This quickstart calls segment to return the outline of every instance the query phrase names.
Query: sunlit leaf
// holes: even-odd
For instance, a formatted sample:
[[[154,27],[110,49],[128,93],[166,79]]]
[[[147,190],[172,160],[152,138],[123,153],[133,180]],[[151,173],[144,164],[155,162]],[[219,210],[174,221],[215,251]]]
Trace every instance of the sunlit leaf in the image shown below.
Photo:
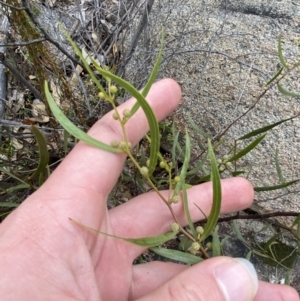
[[[293,119],[299,116],[299,114],[297,115],[280,121],[263,127],[253,131],[237,139],[240,140],[241,140],[249,138],[254,136],[265,132],[285,122]]]
[[[256,192],[267,191],[275,190],[285,188],[298,182],[299,182],[299,179],[295,180],[292,181],[288,182],[287,182],[277,185],[271,186],[255,187],[254,188],[254,189]]]
[[[164,30],[162,30],[161,37],[161,44],[159,53],[152,71],[148,80],[146,84],[141,93],[144,97],[146,97],[149,91],[157,76],[159,69],[161,63],[163,50],[164,42]],[[131,110],[131,116],[137,111],[140,106],[139,102],[136,102]]]
[[[149,247],[155,247],[160,245],[174,238],[177,234],[176,232],[170,232],[163,234],[155,236],[148,237],[134,238],[126,238],[117,236],[100,231],[82,224],[81,223],[70,218],[71,221],[80,226],[88,230],[98,234],[105,235],[105,236],[125,241],[139,246],[151,248]]]
[[[49,154],[46,140],[44,136],[38,128],[34,126],[32,126],[31,129],[35,137],[36,141],[38,145],[39,151],[39,162],[38,166],[34,172],[29,178],[29,179],[33,179],[37,177],[42,173],[44,173],[49,162]]]
[[[193,265],[203,261],[203,259],[192,254],[176,250],[169,249],[163,248],[151,248],[152,251],[161,256],[163,256],[169,259],[174,260],[185,263],[186,264]]]
[[[281,167],[279,162],[278,153],[278,149],[276,149],[275,156],[275,161],[277,174],[279,178],[281,184],[282,182],[282,184],[285,183],[285,180],[282,173]]]
[[[208,154],[210,159],[211,165],[211,179],[213,188],[213,192],[212,207],[205,226],[203,234],[201,236],[201,241],[205,240],[211,233],[214,229],[217,223],[220,214],[222,198],[222,194],[220,176],[217,163],[216,160],[210,140],[208,140]]]
[[[282,45],[282,35],[279,35],[278,40],[278,53],[279,59],[283,67],[284,66],[286,68],[288,68],[288,64],[287,64],[283,54]]]
[[[217,224],[213,232],[212,233],[212,247],[213,255],[214,257],[219,256],[221,256],[221,245],[219,235],[218,233],[219,227]]]
[[[283,95],[293,97],[300,97],[300,94],[298,93],[290,92],[288,91],[279,84],[277,84],[277,85],[279,92],[281,92]]]
[[[259,137],[246,147],[242,150],[230,158],[228,161],[229,162],[235,161],[244,156],[257,146],[265,137],[267,135],[265,134]]]
[[[266,84],[266,86],[267,86],[273,82],[282,72],[283,71],[283,67],[281,67],[277,72]]]
[[[50,108],[53,114],[57,120],[63,127],[65,130],[78,139],[88,144],[100,149],[110,152],[118,153],[122,153],[122,150],[113,147],[109,145],[95,139],[91,137],[83,131],[74,125],[64,114],[56,104],[51,95],[49,91],[48,84],[45,80],[45,90],[46,98],[48,102]]]

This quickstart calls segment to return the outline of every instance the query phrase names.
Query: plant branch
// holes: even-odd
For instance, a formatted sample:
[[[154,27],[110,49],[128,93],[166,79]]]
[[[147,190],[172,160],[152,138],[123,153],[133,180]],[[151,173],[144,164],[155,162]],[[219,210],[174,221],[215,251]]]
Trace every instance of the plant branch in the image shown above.
[[[22,42],[6,43],[0,44],[0,47],[11,47],[22,46],[26,46],[36,43],[42,42],[46,40],[46,38],[37,38],[39,39],[35,39],[30,41]]]
[[[1,4],[7,7],[11,8],[15,10],[22,11],[20,10],[25,10],[25,7],[17,7],[6,3],[2,1],[0,1],[0,5]]]

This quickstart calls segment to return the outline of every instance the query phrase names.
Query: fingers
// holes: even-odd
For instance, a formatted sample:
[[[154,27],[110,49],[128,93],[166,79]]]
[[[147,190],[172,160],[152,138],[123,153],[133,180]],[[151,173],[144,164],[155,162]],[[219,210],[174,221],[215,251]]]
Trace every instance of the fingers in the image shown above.
[[[171,225],[174,221],[168,207],[164,203],[154,191],[146,194],[139,196],[128,202],[109,211],[112,226],[116,235],[123,237],[130,237],[134,238],[139,237],[153,236],[164,233],[171,230]],[[222,205],[221,210],[222,214],[241,210],[250,206],[253,200],[254,191],[251,185],[245,178],[231,178],[222,180]],[[193,221],[198,221],[205,218],[197,206],[208,216],[210,212],[212,203],[212,187],[211,183],[205,183],[187,190],[188,196],[190,213]],[[176,216],[181,225],[187,225],[182,202],[179,203],[172,205]],[[132,260],[141,253],[145,249],[133,245],[124,243],[124,247],[127,251]],[[163,194],[167,197],[168,192],[164,190]]]
[[[277,284],[273,284],[260,281],[258,291],[254,301],[271,301],[269,300],[276,301],[298,301],[300,300],[299,295],[296,291],[296,290],[289,286]]]
[[[246,259],[236,259],[225,257],[217,257],[203,262],[187,269],[175,276],[152,292],[138,299],[140,301],[157,300],[172,301],[176,300],[189,301],[247,301],[253,300],[258,288],[258,281],[256,273],[252,265]],[[132,294],[136,297],[140,297],[135,294],[134,288],[138,286],[134,284]],[[136,291],[143,296],[144,292],[140,289]],[[142,280],[139,284],[143,286]]]
[[[97,149],[84,143],[80,142],[76,146],[57,169],[47,183],[48,186],[59,188],[61,193],[65,193],[69,188],[80,187],[87,189],[92,192],[95,192],[107,196],[115,184],[118,178],[126,156],[121,154],[116,154]],[[164,79],[154,84],[147,97],[148,101],[155,113],[158,120],[162,120],[178,106],[181,95],[180,88],[176,82],[170,79]],[[121,128],[119,122],[112,118],[112,112],[110,112],[95,124],[89,131],[89,135],[109,145],[114,140],[124,140]],[[126,129],[130,142],[134,145],[143,137],[148,130],[148,125],[147,120],[141,108],[126,124]],[[118,107],[120,113],[126,108],[131,109],[136,100],[131,99]]]

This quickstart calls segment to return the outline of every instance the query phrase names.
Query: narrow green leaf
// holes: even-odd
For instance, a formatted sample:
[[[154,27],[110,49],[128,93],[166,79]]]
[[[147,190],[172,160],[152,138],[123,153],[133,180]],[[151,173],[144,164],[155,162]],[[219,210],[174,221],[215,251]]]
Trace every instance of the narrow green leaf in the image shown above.
[[[175,135],[175,137],[173,134],[174,140],[173,138],[173,143],[171,152],[172,156],[172,163],[175,168],[177,161],[176,150],[176,146],[178,142],[179,133],[178,131]]]
[[[23,183],[16,185],[12,187],[10,187],[3,191],[6,193],[10,193],[16,190],[25,189],[29,188],[29,185],[26,183]]]
[[[275,161],[277,174],[279,178],[281,184],[282,182],[282,184],[285,183],[285,180],[282,173],[281,167],[279,162],[278,153],[278,149],[276,149],[275,156]]]
[[[284,119],[280,121],[263,127],[253,131],[237,139],[238,140],[248,139],[249,138],[254,136],[265,132],[285,122],[293,119],[299,116],[299,113],[298,115],[285,119]]]
[[[231,175],[234,177],[239,176],[237,175],[243,174],[246,172],[244,171],[234,171],[230,173],[232,174]]]
[[[277,72],[265,85],[267,86],[271,84],[282,72],[283,71],[283,67],[281,67]]]
[[[31,129],[35,137],[39,150],[39,161],[37,169],[34,172],[29,178],[29,179],[33,179],[37,177],[46,170],[46,168],[49,162],[49,154],[46,140],[44,136],[38,128],[34,126],[32,126]]]
[[[105,96],[107,96],[107,94],[105,90],[101,84],[98,80],[95,75],[91,69],[87,60],[82,53],[82,52],[78,47],[69,34],[61,24],[59,24],[61,29],[63,33],[66,37],[69,42],[72,46],[76,54],[77,55],[78,55],[84,66],[88,72],[91,78],[101,92],[104,93]],[[93,62],[92,58],[90,58]]]
[[[122,153],[122,150],[113,147],[109,145],[95,139],[91,137],[83,131],[74,125],[63,113],[57,105],[52,97],[52,96],[49,91],[48,83],[45,80],[45,94],[50,108],[53,114],[58,121],[64,128],[67,131],[72,135],[78,139],[88,144],[100,149],[110,152],[118,153]]]
[[[182,185],[182,192],[183,198],[184,212],[188,222],[189,227],[192,232],[194,238],[196,239],[197,237],[197,233],[194,226],[193,222],[191,218],[188,203],[187,190],[185,185],[186,184]]]
[[[259,137],[246,147],[242,150],[230,158],[228,161],[229,162],[235,161],[244,156],[253,149],[264,139],[267,134],[265,134]]]
[[[279,92],[281,92],[283,95],[293,97],[300,97],[300,94],[298,93],[290,92],[288,91],[279,84],[277,84],[277,85]]]
[[[282,35],[279,35],[278,40],[278,53],[279,59],[283,67],[284,66],[286,68],[288,68],[288,64],[287,64],[283,54],[282,45]]]
[[[252,255],[252,251],[249,251],[246,256],[245,259],[248,259],[246,260],[250,261]]]
[[[214,229],[217,223],[220,214],[222,198],[222,194],[220,176],[217,163],[216,160],[210,140],[208,140],[208,154],[210,159],[211,165],[211,178],[213,189],[213,193],[212,208],[208,217],[207,222],[205,226],[203,234],[201,236],[201,241],[205,240],[211,233]]]
[[[202,168],[207,159],[208,153],[205,154],[205,155],[198,163],[195,167],[187,172],[187,175],[193,175],[200,171]]]
[[[162,30],[161,37],[161,41],[160,50],[156,60],[155,64],[148,80],[146,84],[141,93],[142,93],[143,96],[146,97],[149,91],[157,76],[159,69],[161,63],[163,50],[164,42],[164,30]],[[134,115],[140,106],[139,102],[136,102],[132,108],[131,111],[131,116]]]
[[[298,182],[299,182],[299,179],[295,180],[288,182],[283,183],[279,185],[270,186],[258,187],[254,187],[254,189],[256,192],[267,191],[275,190],[285,188]]]
[[[15,208],[19,206],[20,204],[8,202],[0,202],[0,207],[5,208]]]
[[[240,231],[239,228],[239,227],[236,220],[232,220],[231,224],[232,226],[233,231],[238,239],[242,242],[247,245],[247,243]]]
[[[143,95],[134,87],[130,83],[115,75],[111,73],[100,68],[96,68],[102,76],[105,76],[109,78],[125,89],[128,93],[136,99],[145,113],[150,129],[151,142],[150,147],[150,162],[148,167],[149,171],[149,177],[154,172],[157,161],[160,144],[160,139],[159,128],[157,120],[155,114]]]
[[[190,138],[187,131],[186,132],[186,148],[184,161],[180,174],[180,179],[177,183],[173,192],[172,198],[173,197],[178,195],[180,190],[182,190],[182,186],[184,185],[186,176],[187,170],[189,166],[190,157],[191,147]]]
[[[117,236],[100,231],[82,224],[79,222],[70,218],[71,221],[80,226],[95,233],[104,235],[108,237],[112,237],[113,238],[122,240],[139,246],[151,248],[149,247],[155,247],[160,245],[176,237],[177,233],[178,232],[170,232],[163,234],[155,236],[138,238],[126,238]]]
[[[24,181],[20,178],[16,176],[4,168],[1,168],[0,166],[0,171],[6,174],[22,183],[26,186],[26,184],[28,189],[30,186],[29,184]]]
[[[203,261],[203,259],[192,254],[176,250],[169,249],[163,248],[151,248],[152,251],[161,256],[163,256],[169,259],[174,260],[185,263],[186,264],[193,265]]]
[[[219,235],[218,233],[219,227],[217,224],[213,232],[212,233],[212,245],[213,257],[220,256],[221,256],[221,245]]]
[[[190,114],[186,115],[188,116],[188,120],[193,129],[199,134],[206,138],[207,139],[211,139],[210,135],[206,134],[194,121],[193,119],[192,119]]]

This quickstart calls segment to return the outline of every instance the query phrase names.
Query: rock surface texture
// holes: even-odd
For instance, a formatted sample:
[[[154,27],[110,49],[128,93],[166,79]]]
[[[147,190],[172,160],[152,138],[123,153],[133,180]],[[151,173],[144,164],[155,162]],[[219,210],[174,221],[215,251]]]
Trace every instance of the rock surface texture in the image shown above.
[[[127,77],[141,87],[151,68],[149,53],[157,53],[159,45],[159,33],[163,25],[165,30],[165,40],[164,61],[161,68],[160,77],[173,77],[181,84],[183,92],[183,103],[178,116],[186,125],[188,113],[204,131],[213,137],[252,106],[264,89],[264,84],[279,70],[279,61],[277,49],[279,35],[282,35],[283,53],[288,63],[292,64],[300,60],[300,2],[289,0],[223,0],[181,1],[173,0],[157,1],[150,16],[150,21],[127,71]],[[283,176],[286,181],[300,179],[300,119],[296,118],[273,129],[255,151],[248,154],[237,168],[248,171],[248,177],[254,186],[270,186],[279,184],[274,158],[277,148]],[[227,152],[235,139],[253,130],[300,113],[300,98],[285,97],[274,88],[259,100],[256,106],[227,132],[222,155]],[[300,212],[299,193],[286,194],[290,192],[299,190],[299,185],[294,185],[290,189],[257,194],[255,199],[259,201],[260,212],[289,211]],[[272,268],[258,262],[257,267],[261,279],[267,280],[282,279],[288,271],[277,266]],[[264,223],[248,221],[238,222],[245,236],[250,235],[248,229],[257,233],[266,225]],[[299,72],[292,74],[284,84],[289,91],[300,93]],[[290,274],[291,283],[300,292],[299,258]],[[285,225],[291,225],[291,219],[286,218],[279,220]],[[200,151],[194,143],[194,157]],[[283,240],[288,244],[294,245],[286,236]],[[267,235],[260,239],[266,239]],[[286,196],[276,197],[283,194]]]

